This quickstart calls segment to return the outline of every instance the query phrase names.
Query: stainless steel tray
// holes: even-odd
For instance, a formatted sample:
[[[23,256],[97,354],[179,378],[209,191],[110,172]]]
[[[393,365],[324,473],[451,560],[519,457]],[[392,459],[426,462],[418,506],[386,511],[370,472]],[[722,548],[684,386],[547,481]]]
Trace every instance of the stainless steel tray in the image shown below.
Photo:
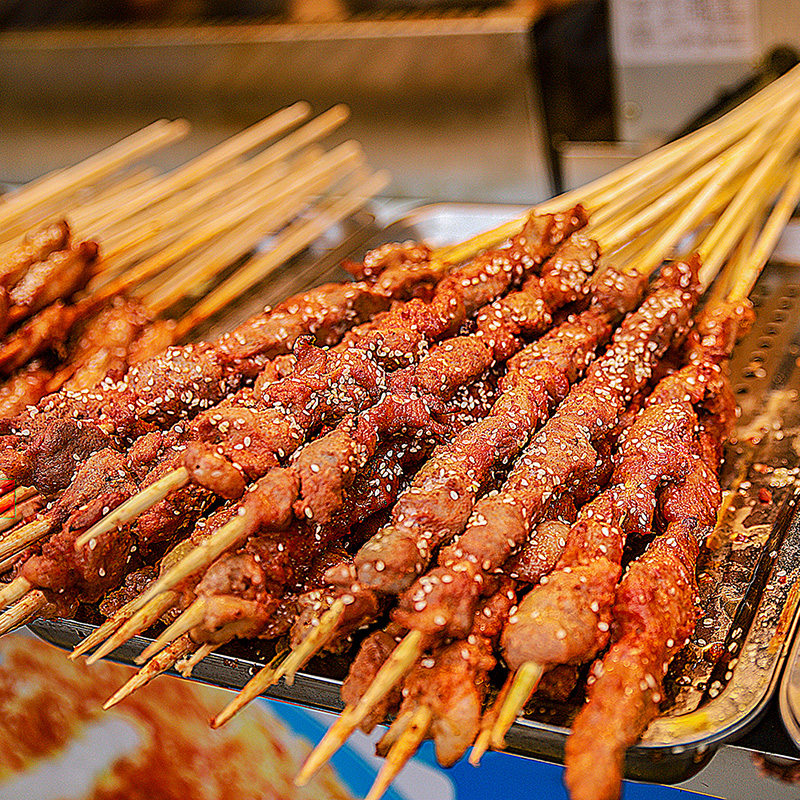
[[[696,633],[670,671],[663,715],[650,726],[641,743],[629,750],[626,762],[626,777],[661,783],[683,782],[701,769],[721,743],[732,741],[756,724],[775,688],[796,621],[800,567],[800,527],[794,519],[800,444],[800,267],[773,263],[768,267],[753,294],[759,317],[751,333],[737,348],[731,368],[742,412],[735,439],[727,447],[722,486],[733,487],[727,512],[718,528],[716,549],[704,553],[700,567],[701,604],[707,613],[698,622]],[[518,207],[440,204],[419,208],[367,241],[365,248],[381,242],[411,238],[426,240],[435,245],[459,241],[520,213]],[[535,703],[532,712],[514,725],[507,739],[511,752],[560,762],[571,719],[580,707],[575,702],[562,704]],[[277,685],[266,696],[323,709],[340,710],[339,685],[347,670],[347,657],[316,658],[291,686]],[[210,655],[196,667],[192,678],[234,689],[241,688],[274,652],[274,643],[239,642]],[[74,620],[37,621],[32,627],[40,636],[59,646],[71,648],[95,627]],[[115,659],[129,664],[151,639],[138,637],[112,654]]]

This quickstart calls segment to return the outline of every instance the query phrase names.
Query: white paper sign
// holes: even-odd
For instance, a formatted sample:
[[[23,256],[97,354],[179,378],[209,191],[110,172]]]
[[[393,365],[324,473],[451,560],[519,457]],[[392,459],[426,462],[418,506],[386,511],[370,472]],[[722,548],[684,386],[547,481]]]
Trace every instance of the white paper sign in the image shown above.
[[[759,52],[756,15],[753,0],[611,0],[612,37],[616,61],[620,64],[701,63],[751,60]]]

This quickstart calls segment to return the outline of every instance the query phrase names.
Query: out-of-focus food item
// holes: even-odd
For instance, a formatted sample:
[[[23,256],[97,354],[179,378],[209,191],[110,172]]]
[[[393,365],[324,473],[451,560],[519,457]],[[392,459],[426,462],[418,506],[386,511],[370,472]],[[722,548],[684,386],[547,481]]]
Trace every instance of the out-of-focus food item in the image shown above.
[[[60,755],[85,747],[81,758],[90,788],[85,794],[59,794],[65,800],[250,800],[348,800],[351,796],[331,769],[306,790],[295,787],[291,780],[309,747],[266,708],[258,707],[242,717],[241,724],[221,732],[210,731],[207,722],[220,702],[220,691],[173,679],[143,690],[116,707],[111,713],[127,747],[122,754],[118,742],[103,743],[101,729],[93,736],[93,726],[109,725],[109,716],[101,712],[102,701],[132,670],[107,663],[91,673],[65,659],[60,651],[35,639],[21,635],[6,638],[0,644],[0,795],[10,797],[16,783],[24,779],[29,792],[31,780],[42,781],[36,796],[53,796],[53,770]]]

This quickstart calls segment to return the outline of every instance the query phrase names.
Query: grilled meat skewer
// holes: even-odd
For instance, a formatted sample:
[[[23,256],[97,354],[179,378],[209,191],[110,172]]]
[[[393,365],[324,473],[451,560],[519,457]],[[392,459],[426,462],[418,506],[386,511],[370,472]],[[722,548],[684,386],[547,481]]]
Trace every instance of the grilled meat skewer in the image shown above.
[[[164,353],[134,366],[120,382],[81,392],[62,392],[45,399],[37,408],[3,424],[7,435],[0,438],[0,471],[22,485],[34,485],[46,494],[66,487],[73,472],[61,469],[56,480],[49,472],[53,462],[74,463],[115,440],[126,443],[155,426],[167,426],[180,417],[192,417],[254,378],[270,358],[288,351],[300,334],[313,334],[321,344],[336,342],[349,327],[370,318],[388,306],[389,298],[362,284],[329,284],[302,294],[258,315],[211,343],[170,348]]]
[[[456,543],[441,550],[438,566],[404,593],[392,614],[394,620],[410,631],[383,670],[370,702],[392,685],[426,648],[447,637],[462,638],[468,633],[474,611],[488,576],[503,564],[515,549],[523,545],[530,527],[552,496],[577,482],[596,466],[598,455],[592,444],[617,423],[626,405],[648,380],[656,361],[660,359],[675,337],[685,336],[691,312],[699,294],[697,283],[698,259],[665,266],[652,292],[637,311],[625,319],[604,356],[590,367],[587,377],[575,387],[512,470],[500,493],[488,496],[476,506],[466,531]],[[311,774],[358,724],[363,705],[345,709],[336,732],[312,753],[303,774]],[[490,504],[499,515],[493,521],[498,535],[493,537],[487,523],[491,519]]]
[[[418,360],[420,344],[438,339],[459,328],[467,317],[508,288],[514,279],[529,269],[537,268],[558,243],[586,221],[583,211],[578,207],[565,214],[532,216],[523,232],[508,246],[484,255],[453,272],[438,285],[430,304],[412,301],[379,319],[375,325],[349,339],[349,346],[340,354],[325,354],[325,359],[350,358],[368,354],[371,360],[396,369]],[[219,554],[247,536],[248,521],[245,514],[209,545],[206,552],[198,552],[186,567],[192,573],[201,563],[208,563]],[[143,604],[175,578],[166,576],[141,600]],[[281,480],[280,473],[276,473],[275,480]]]
[[[694,406],[699,421],[692,440],[693,464],[683,479],[663,490],[657,514],[665,528],[647,547],[644,554],[631,563],[616,591],[611,616],[611,650],[593,666],[588,701],[577,717],[567,744],[565,781],[574,800],[612,800],[619,797],[623,756],[626,748],[636,742],[658,711],[663,692],[663,677],[673,656],[683,647],[695,626],[696,560],[706,536],[714,529],[722,495],[716,478],[722,453],[721,445],[734,426],[735,407],[725,368],[735,340],[748,327],[751,310],[747,304],[721,303],[700,317],[686,367],[662,382],[649,402],[654,406],[670,404]],[[587,763],[594,764],[591,780],[587,781],[584,771]]]
[[[401,589],[409,583],[426,562],[425,553],[432,552],[440,540],[446,540],[460,530],[477,493],[490,481],[494,473],[527,439],[527,430],[519,419],[521,408],[536,419],[544,414],[549,403],[553,404],[611,327],[602,309],[614,307],[609,298],[622,290],[616,301],[621,305],[634,302],[644,282],[639,277],[626,282],[616,273],[607,270],[597,281],[593,291],[593,306],[574,320],[563,323],[537,342],[527,347],[509,361],[509,372],[501,381],[502,393],[486,419],[471,426],[449,444],[438,449],[393,510],[393,523],[373,537],[358,553],[356,559],[357,575],[351,571],[329,576],[333,584],[342,586],[338,593],[361,598],[367,609],[382,605],[372,585],[390,594],[396,581]],[[348,628],[354,623],[352,603],[339,623],[332,617],[344,611],[340,602],[336,610],[327,614],[324,624],[330,638],[337,638],[337,625]],[[461,507],[453,499],[454,495],[461,497]],[[296,635],[295,646],[301,646]]]

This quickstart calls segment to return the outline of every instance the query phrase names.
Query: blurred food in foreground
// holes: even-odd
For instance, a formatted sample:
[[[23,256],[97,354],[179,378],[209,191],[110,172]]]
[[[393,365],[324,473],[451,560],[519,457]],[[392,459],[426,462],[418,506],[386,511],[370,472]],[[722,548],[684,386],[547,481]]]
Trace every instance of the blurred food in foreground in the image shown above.
[[[206,724],[219,702],[219,691],[177,680],[165,680],[117,706],[112,723],[101,710],[102,701],[132,670],[107,663],[91,673],[66,660],[58,650],[31,638],[21,636],[5,638],[0,645],[0,797],[59,797],[63,800],[139,800],[185,800],[253,800],[347,798],[351,797],[330,769],[312,785],[301,790],[292,784],[293,776],[309,748],[264,707],[253,708],[235,729],[215,733]],[[73,794],[60,780],[54,789],[53,772],[47,769],[69,750],[74,762],[78,747],[82,774],[96,776],[87,793]]]

